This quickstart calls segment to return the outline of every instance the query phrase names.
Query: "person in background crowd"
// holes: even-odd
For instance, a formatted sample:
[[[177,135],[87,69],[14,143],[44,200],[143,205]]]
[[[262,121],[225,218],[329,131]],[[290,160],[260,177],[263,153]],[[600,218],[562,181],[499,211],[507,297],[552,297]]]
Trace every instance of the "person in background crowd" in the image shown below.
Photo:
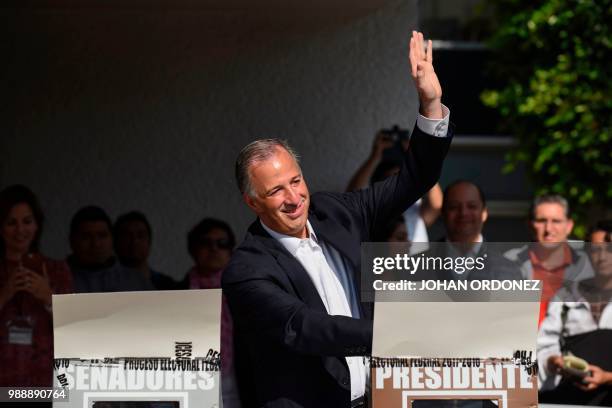
[[[482,231],[488,216],[485,194],[479,185],[469,181],[460,179],[453,182],[446,187],[443,194],[442,217],[446,232],[446,236],[438,240],[435,244],[431,244],[432,248],[428,253],[429,256],[446,257],[457,257],[484,258],[484,268],[456,268],[452,270],[437,270],[439,279],[515,279],[520,277],[516,265],[504,258],[500,246],[485,242]],[[419,272],[415,276],[420,276]]]
[[[223,271],[229,263],[235,244],[235,236],[230,226],[224,221],[212,218],[205,218],[189,231],[187,239],[188,243],[188,251],[195,263],[178,287],[182,289],[208,289],[221,288],[221,278]],[[223,405],[229,408],[237,408],[241,406],[235,383],[235,376],[233,362],[233,321],[224,295],[223,297],[221,319],[221,365]]]
[[[593,266],[596,271],[600,272],[604,271],[612,273],[612,258],[610,255],[610,249],[612,248],[609,243],[612,242],[612,220],[607,220],[596,223],[595,225],[591,230],[589,234],[590,241],[596,245],[590,247],[590,259]],[[612,276],[606,276],[612,279]]]
[[[347,187],[346,192],[355,191],[366,187],[376,182],[381,181],[399,172],[402,161],[401,152],[397,159],[393,158],[383,159],[383,153],[394,148],[395,143],[389,135],[382,131],[376,135],[370,155],[353,176]],[[419,252],[427,250],[429,239],[427,230],[436,220],[440,213],[442,205],[442,190],[437,182],[427,193],[424,200],[420,199],[403,213],[404,227],[407,234],[407,241],[421,243],[410,247]],[[406,150],[410,146],[407,138],[396,145],[399,150]],[[377,239],[384,241],[388,237],[382,236]]]
[[[396,217],[385,223],[384,227],[380,230],[380,241],[388,243],[384,247],[392,257],[399,253],[410,253],[413,243],[408,240],[408,234],[404,217],[401,215]],[[422,243],[417,243],[413,245],[422,245]],[[402,279],[399,275],[396,279]]]
[[[175,289],[177,284],[173,279],[163,274],[152,269],[148,262],[152,241],[152,228],[147,218],[143,213],[136,211],[132,211],[118,217],[113,228],[113,232],[115,251],[122,265],[138,270],[143,276],[147,280],[151,282],[155,289],[162,290]]]
[[[595,277],[572,283],[571,287],[562,288],[548,307],[546,317],[542,323],[538,337],[538,358],[541,395],[540,402],[587,405],[612,406],[612,318],[612,308],[610,304],[612,297],[612,220],[598,222],[589,235],[590,243],[587,248],[595,273]],[[582,378],[574,376],[564,368],[564,356],[570,353],[588,362],[587,372]]]
[[[382,231],[381,236],[385,242],[404,243],[408,243],[412,242],[408,238],[408,233],[405,221],[402,215],[392,220],[386,224]]]
[[[442,213],[442,217],[446,231],[446,235],[441,241],[463,244],[469,247],[478,247],[477,243],[482,243],[484,239],[482,232],[483,226],[488,217],[488,211],[485,196],[481,188],[474,183],[464,180],[456,180],[445,188],[443,198]]]
[[[223,270],[229,262],[235,243],[235,238],[233,232],[230,227],[226,222],[212,218],[205,218],[190,230],[188,234],[188,250],[195,264],[187,274],[180,286],[183,288],[198,289],[221,288],[221,275]]]
[[[112,292],[149,290],[153,289],[153,285],[137,270],[125,267],[118,262],[114,256],[113,249],[112,222],[105,211],[99,207],[93,206],[87,206],[82,208],[73,216],[70,227],[70,244],[73,252],[67,259],[73,274],[75,291],[79,293],[98,292]]]
[[[571,248],[567,242],[574,225],[570,215],[568,201],[560,195],[550,194],[536,197],[532,204],[530,212],[530,225],[535,243],[521,248],[509,250],[505,255],[508,259],[518,264],[524,279],[534,279],[543,281],[539,319],[539,325],[545,317],[548,304],[553,295],[566,283],[583,279],[593,276],[593,270],[586,254]]]
[[[51,308],[51,294],[72,293],[72,278],[66,262],[50,260],[39,252],[39,245],[44,223],[43,213],[36,197],[33,192],[23,185],[13,185],[0,191],[0,387],[51,387],[53,375],[53,330]]]

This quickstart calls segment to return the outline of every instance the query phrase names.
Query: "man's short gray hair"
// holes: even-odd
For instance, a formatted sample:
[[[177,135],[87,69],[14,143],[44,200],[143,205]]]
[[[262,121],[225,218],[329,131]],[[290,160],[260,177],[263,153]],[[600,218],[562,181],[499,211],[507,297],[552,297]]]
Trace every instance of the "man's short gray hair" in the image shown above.
[[[238,187],[242,195],[245,193],[253,197],[255,194],[252,188],[249,172],[249,167],[255,163],[267,160],[276,154],[276,149],[280,147],[286,150],[293,158],[299,166],[299,157],[286,140],[273,138],[269,139],[262,139],[251,142],[241,150],[236,160],[235,167],[235,175]]]
[[[535,219],[535,211],[539,205],[548,203],[557,204],[563,207],[566,219],[570,217],[570,210],[568,201],[562,196],[558,194],[543,194],[545,195],[536,196],[533,201],[531,206],[530,213],[530,219],[533,220]]]

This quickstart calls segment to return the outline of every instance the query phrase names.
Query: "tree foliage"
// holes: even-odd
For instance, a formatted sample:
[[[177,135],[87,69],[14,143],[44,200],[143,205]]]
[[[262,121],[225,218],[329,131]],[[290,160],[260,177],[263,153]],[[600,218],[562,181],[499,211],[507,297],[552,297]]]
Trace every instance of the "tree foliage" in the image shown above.
[[[562,194],[569,199],[578,220],[584,222],[589,211],[598,208],[610,209],[612,200],[612,150],[611,146],[612,102],[612,64],[611,60],[612,38],[612,0],[496,0],[494,13],[498,26],[489,43],[493,53],[491,72],[503,86],[485,91],[481,97],[485,104],[498,110],[502,117],[501,130],[519,137],[519,147],[507,155],[506,171],[513,171],[519,163],[524,163],[539,193],[549,192]],[[578,235],[584,234],[584,225],[577,230]]]

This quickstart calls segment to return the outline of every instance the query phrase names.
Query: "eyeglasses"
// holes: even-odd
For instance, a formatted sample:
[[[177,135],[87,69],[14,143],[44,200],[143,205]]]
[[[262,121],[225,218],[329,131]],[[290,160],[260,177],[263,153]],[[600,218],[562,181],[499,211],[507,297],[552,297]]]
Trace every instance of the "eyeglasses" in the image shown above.
[[[230,240],[225,238],[220,239],[216,239],[204,238],[200,240],[199,245],[208,249],[210,249],[214,247],[215,246],[220,249],[227,250],[232,249],[232,244]]]

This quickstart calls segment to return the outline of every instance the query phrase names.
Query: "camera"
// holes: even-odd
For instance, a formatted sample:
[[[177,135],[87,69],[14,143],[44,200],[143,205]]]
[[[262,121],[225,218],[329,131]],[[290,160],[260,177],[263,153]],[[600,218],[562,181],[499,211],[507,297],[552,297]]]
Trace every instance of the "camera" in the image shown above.
[[[385,137],[394,142],[399,142],[404,141],[409,139],[410,135],[410,131],[406,129],[401,129],[398,125],[394,125],[391,129],[383,129],[380,131]]]

